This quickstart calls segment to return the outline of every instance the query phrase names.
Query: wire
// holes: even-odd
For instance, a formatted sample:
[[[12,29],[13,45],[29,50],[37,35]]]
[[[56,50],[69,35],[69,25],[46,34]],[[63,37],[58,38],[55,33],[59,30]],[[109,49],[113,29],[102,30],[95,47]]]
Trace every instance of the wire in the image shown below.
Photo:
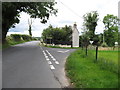
[[[62,2],[59,0],[57,0],[69,10],[77,16],[81,18],[82,18],[82,17],[70,8]]]

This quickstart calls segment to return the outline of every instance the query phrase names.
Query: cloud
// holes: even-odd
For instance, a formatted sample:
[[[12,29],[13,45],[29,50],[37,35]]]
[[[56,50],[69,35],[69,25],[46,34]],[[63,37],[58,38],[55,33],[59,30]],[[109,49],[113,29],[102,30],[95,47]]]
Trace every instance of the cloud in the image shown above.
[[[41,34],[43,30],[43,29],[47,28],[50,24],[54,27],[62,27],[66,25],[70,25],[73,26],[73,23],[76,22],[77,24],[77,25],[79,32],[83,31],[81,30],[83,22],[83,15],[91,11],[98,11],[99,17],[98,26],[96,28],[96,32],[101,33],[103,32],[104,28],[104,24],[102,22],[104,16],[108,14],[113,14],[117,16],[118,12],[118,4],[119,0],[56,0],[57,2],[58,3],[54,6],[58,9],[57,17],[53,15],[51,16],[50,17],[47,23],[45,24],[40,23],[40,19],[35,19],[34,24],[33,22],[32,28],[33,36],[41,36]],[[20,15],[21,15],[20,22],[20,23],[16,25],[16,28],[13,28],[8,31],[12,32],[19,32],[23,33],[28,32],[28,21],[29,15],[25,13],[22,12]]]

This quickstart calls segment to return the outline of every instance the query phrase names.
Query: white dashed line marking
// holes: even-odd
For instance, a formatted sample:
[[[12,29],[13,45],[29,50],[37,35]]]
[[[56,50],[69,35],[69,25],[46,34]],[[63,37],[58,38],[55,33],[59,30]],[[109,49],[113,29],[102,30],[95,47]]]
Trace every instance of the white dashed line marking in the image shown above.
[[[48,61],[48,64],[52,64],[52,62],[50,61]]]
[[[51,59],[47,58],[46,60],[49,61]]]
[[[52,59],[54,62],[55,60],[55,64],[59,64],[59,63],[48,51],[47,49],[46,51]]]
[[[51,60],[56,61],[56,59],[54,58]]]
[[[54,62],[57,64],[59,64],[59,62],[57,61]]]
[[[50,65],[51,70],[52,69],[54,69],[56,68],[52,65]]]

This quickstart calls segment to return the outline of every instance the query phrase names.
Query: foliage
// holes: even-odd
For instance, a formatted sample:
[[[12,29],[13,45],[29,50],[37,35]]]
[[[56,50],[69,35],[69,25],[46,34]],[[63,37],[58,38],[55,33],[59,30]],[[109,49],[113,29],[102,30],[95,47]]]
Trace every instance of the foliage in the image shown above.
[[[33,39],[32,38],[30,35],[24,35],[26,34],[21,35],[19,34],[24,41],[28,41]]]
[[[3,43],[2,47],[3,49],[6,48],[11,47],[9,46],[14,45],[22,43],[27,42],[27,41],[38,40],[37,38],[33,37],[29,36],[31,35],[21,34],[11,34],[11,35],[6,37],[6,43]]]
[[[21,35],[19,34],[11,34],[11,37],[16,41],[20,41],[21,39]]]
[[[107,47],[108,46],[105,42],[100,45],[103,47]]]
[[[108,46],[114,46],[114,43],[117,42],[118,42],[118,20],[117,16],[111,15],[112,14],[108,14],[103,18],[103,22],[105,26],[104,34],[105,42],[106,42]]]
[[[20,34],[11,34],[12,39],[14,39],[14,41],[21,41],[22,40],[27,41],[32,40],[32,37],[30,35]]]
[[[2,41],[5,42],[6,35],[9,29],[16,26],[14,25],[17,23],[19,23],[19,15],[20,17],[19,13],[21,12],[25,12],[28,13],[31,17],[32,18],[39,18],[41,19],[41,23],[46,23],[47,21],[47,19],[49,19],[50,14],[55,14],[56,16],[57,10],[52,7],[55,5],[55,2],[3,2],[2,5]]]
[[[83,16],[84,22],[83,21],[84,30],[88,32],[87,35],[88,35],[90,40],[93,40],[95,33],[95,29],[97,25],[98,17],[99,16],[97,12],[98,11],[93,11],[89,13],[88,13]]]
[[[71,54],[67,59],[66,65],[67,75],[70,79],[70,82],[73,83],[74,87],[77,88],[117,88],[119,87],[118,82],[118,74],[113,70],[117,71],[119,69],[117,68],[116,70],[116,66],[118,65],[117,59],[118,61],[117,54],[117,50],[115,53],[114,51],[110,53],[109,50],[107,53],[107,51],[103,53],[101,50],[98,60],[98,62],[96,63],[92,62],[95,60],[95,51],[91,51],[89,50],[88,52],[88,56],[86,57],[85,55],[85,51],[80,49],[72,53]],[[105,59],[111,63],[107,63],[101,62],[101,58],[103,62]],[[115,63],[114,64],[110,62],[117,62]],[[113,54],[114,53],[114,56]],[[117,65],[116,64],[117,63]]]
[[[71,44],[71,38],[72,32],[71,27],[66,25],[65,27],[59,28],[55,27],[57,28],[54,28],[50,25],[49,27],[43,30],[42,37],[45,43],[52,44],[50,43],[59,44]]]

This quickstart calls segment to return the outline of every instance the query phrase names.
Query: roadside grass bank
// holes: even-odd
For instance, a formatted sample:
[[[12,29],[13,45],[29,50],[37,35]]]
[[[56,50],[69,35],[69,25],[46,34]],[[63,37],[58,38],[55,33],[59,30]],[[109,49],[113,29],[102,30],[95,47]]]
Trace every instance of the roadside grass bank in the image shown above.
[[[6,41],[3,45],[2,43],[2,49],[4,49],[10,47],[10,46],[22,43],[30,41],[37,40],[37,39],[28,35],[22,34],[11,34],[11,35],[6,37]]]
[[[95,58],[95,50],[88,50],[88,56],[85,55],[85,50],[79,49],[72,53],[71,54],[67,59],[66,63],[66,67],[65,67],[67,74],[66,72],[67,77],[71,78],[70,79],[70,82],[73,83],[74,88],[116,88],[120,87],[120,85],[118,85],[118,79],[120,79],[118,76],[118,74],[120,71],[120,70],[118,66],[118,51],[99,51],[98,54],[98,60],[96,63]]]
[[[27,41],[15,41],[11,40],[13,41],[8,41],[4,44],[2,45],[2,49],[8,48],[9,47],[13,45],[20,44],[20,43],[29,42]]]

